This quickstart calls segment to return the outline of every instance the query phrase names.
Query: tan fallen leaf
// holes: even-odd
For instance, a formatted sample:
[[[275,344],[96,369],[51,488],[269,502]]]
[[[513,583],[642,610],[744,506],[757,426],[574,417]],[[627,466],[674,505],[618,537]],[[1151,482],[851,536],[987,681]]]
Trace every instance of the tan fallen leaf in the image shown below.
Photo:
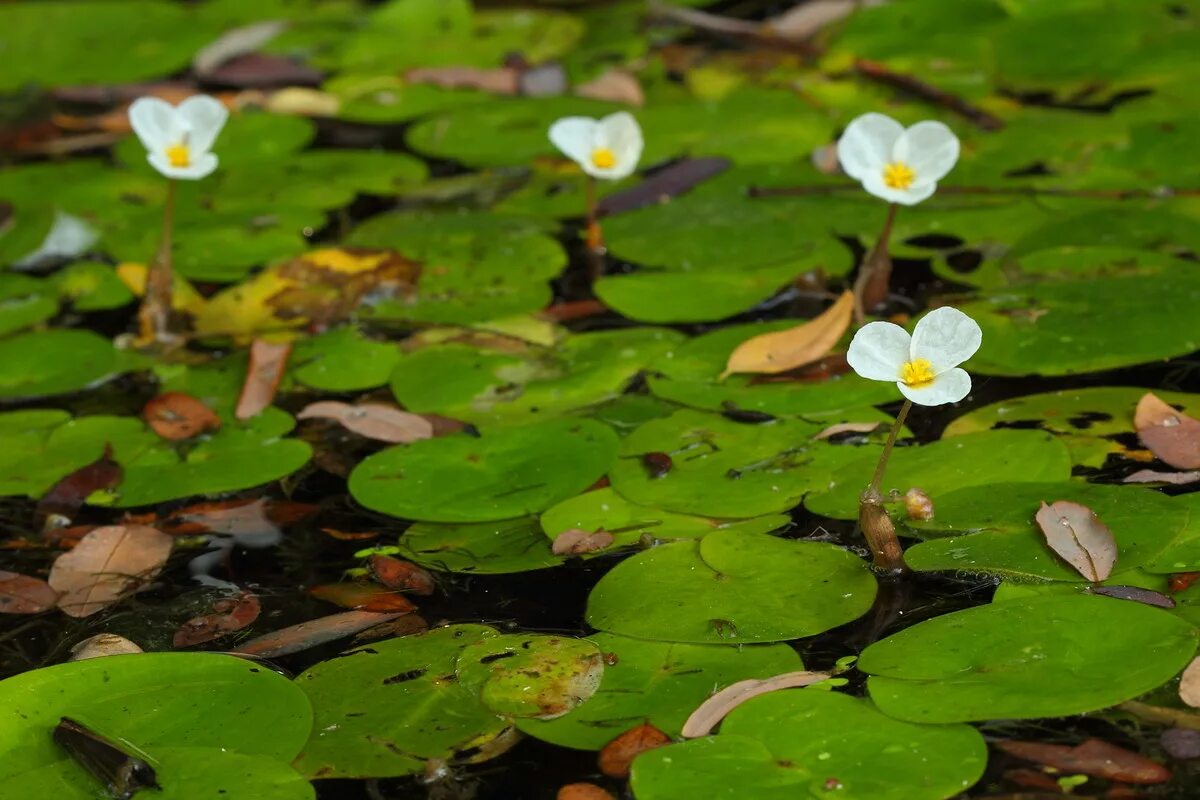
[[[114,525],[96,529],[84,536],[72,550],[59,556],[52,566],[48,580],[49,585],[61,594],[57,604],[63,612],[74,617],[87,617],[129,596],[159,573],[171,553],[173,539],[148,525]]]
[[[351,431],[367,438],[393,443],[408,443],[434,437],[434,424],[422,416],[383,404],[364,404],[356,405],[335,401],[321,401],[310,404],[297,414],[298,419],[318,418],[331,420]]]
[[[571,528],[560,533],[554,540],[552,544],[552,552],[557,555],[576,555],[598,551],[611,545],[614,540],[613,534],[601,529],[594,532],[589,532],[576,528]]]
[[[340,109],[341,99],[329,93],[306,87],[287,87],[270,93],[262,101],[263,108],[271,113],[311,117],[329,117],[336,116]]]
[[[246,377],[236,406],[235,415],[239,420],[248,419],[260,413],[272,403],[280,382],[283,376],[292,348],[292,342],[275,343],[262,339],[256,339],[252,342]]]
[[[509,95],[516,95],[520,88],[520,71],[515,68],[504,67],[493,69],[484,69],[462,66],[447,66],[443,67],[415,68],[407,71],[403,77],[409,84],[429,84],[448,89],[469,88],[494,94]]]
[[[1123,483],[1164,483],[1174,485],[1184,485],[1200,481],[1200,471],[1195,470],[1182,472],[1166,472],[1149,469],[1141,469],[1121,479]]]
[[[708,735],[733,709],[754,697],[781,689],[807,686],[830,678],[829,673],[806,671],[796,671],[778,675],[764,679],[748,679],[733,684],[711,696],[689,716],[682,729],[681,734],[684,738],[694,738]]]
[[[735,373],[764,373],[771,374],[789,371],[821,359],[829,353],[849,327],[854,311],[854,297],[848,290],[842,294],[835,303],[815,318],[801,325],[781,331],[756,336],[742,343],[731,353],[721,379]]]
[[[640,83],[632,73],[620,68],[611,68],[591,81],[578,85],[574,91],[576,95],[593,99],[619,103],[640,107],[645,104],[645,95]]]
[[[55,607],[59,595],[51,586],[41,579],[12,572],[0,570],[0,613],[9,614],[34,614],[43,612]]]
[[[1090,508],[1074,502],[1061,500],[1048,504],[1043,502],[1034,518],[1051,549],[1084,577],[1092,582],[1101,582],[1110,576],[1117,559],[1117,544],[1110,530],[1104,525]]]
[[[102,633],[87,638],[79,642],[70,649],[70,661],[77,661],[108,656],[134,654],[144,652],[143,648],[130,640],[116,634]]]
[[[1188,470],[1200,468],[1200,422],[1170,406],[1152,393],[1146,393],[1139,401],[1135,411],[1134,424],[1141,442],[1154,453],[1157,458],[1175,468]]]
[[[1200,656],[1191,661],[1182,673],[1179,690],[1179,696],[1184,703],[1195,708],[1200,708]]]
[[[869,433],[879,428],[882,423],[878,422],[860,423],[849,422],[845,423],[838,423],[830,426],[811,437],[815,440],[824,440],[843,433]]]
[[[323,617],[284,628],[253,639],[240,645],[232,652],[270,658],[302,651],[332,641],[349,636],[376,625],[395,619],[408,612],[379,612],[352,610]]]

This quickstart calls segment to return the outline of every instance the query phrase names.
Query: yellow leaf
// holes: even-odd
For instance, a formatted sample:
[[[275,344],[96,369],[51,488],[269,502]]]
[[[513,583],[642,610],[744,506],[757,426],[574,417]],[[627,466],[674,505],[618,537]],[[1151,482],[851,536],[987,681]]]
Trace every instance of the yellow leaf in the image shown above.
[[[175,310],[189,314],[194,317],[199,316],[203,311],[206,301],[187,280],[177,274],[173,274],[172,306]],[[146,264],[126,262],[118,265],[115,270],[118,277],[134,295],[140,298],[144,296],[147,272]]]
[[[813,319],[801,325],[781,331],[756,336],[740,344],[730,355],[722,379],[733,373],[764,373],[771,374],[785,372],[818,360],[829,354],[850,325],[854,307],[853,292],[845,291],[832,306]]]

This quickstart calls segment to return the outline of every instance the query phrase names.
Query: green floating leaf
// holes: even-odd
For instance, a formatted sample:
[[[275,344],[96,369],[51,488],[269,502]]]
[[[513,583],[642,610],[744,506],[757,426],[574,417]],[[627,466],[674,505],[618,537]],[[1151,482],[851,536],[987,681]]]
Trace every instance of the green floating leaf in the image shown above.
[[[987,760],[987,747],[980,733],[967,725],[917,725],[885,716],[868,701],[831,691],[809,689],[781,691],[752,699],[732,711],[722,723],[720,734],[648,751],[633,761],[632,786],[638,800],[679,800],[713,796],[713,787],[728,787],[733,794],[764,800],[833,796],[857,800],[944,800],[967,790],[982,776]]]
[[[401,358],[391,378],[392,391],[405,408],[416,413],[430,412],[478,423],[493,421],[522,421],[553,416],[616,398],[635,375],[651,361],[667,352],[684,337],[673,331],[648,327],[570,335],[552,350],[530,347],[521,352],[509,341],[495,349],[455,342],[425,347]]]
[[[509,634],[487,639],[468,646],[460,653],[456,666],[457,674],[464,685],[479,692],[482,703],[498,715],[519,719],[550,720],[566,714],[587,701],[599,686],[605,669],[601,651],[596,644],[582,639],[538,634]]]
[[[517,724],[521,732],[550,743],[586,750],[599,750],[609,741],[630,728],[648,722],[673,737],[678,736],[687,717],[716,690],[742,680],[764,678],[804,668],[796,651],[787,645],[733,646],[681,644],[641,640],[607,633],[598,633],[588,638],[606,655],[608,661],[598,690],[586,703],[562,717],[551,720],[521,719]]]
[[[1195,571],[1200,570],[1200,494],[1191,493],[1171,498],[1176,507],[1189,511],[1186,524],[1180,532],[1177,538],[1151,561],[1143,566],[1150,573],[1168,573]]]
[[[870,608],[876,592],[876,581],[864,562],[853,554],[831,544],[785,540],[761,534],[719,530],[697,541],[683,541],[652,548],[617,565],[597,584],[588,600],[587,621],[598,629],[627,636],[665,641],[698,643],[771,642],[815,635],[857,618]]]
[[[198,787],[229,788],[229,796],[245,796],[244,788],[271,790],[271,800],[312,797],[300,790],[286,764],[301,750],[312,725],[312,710],[306,697],[294,684],[268,668],[229,655],[202,653],[148,653],[83,660],[30,671],[0,682],[0,702],[6,710],[0,729],[0,777],[7,787],[15,779],[34,780],[24,774],[35,771],[50,786],[60,782],[70,793],[54,797],[86,799],[96,797],[96,783],[81,780],[82,771],[50,737],[61,716],[70,716],[111,739],[130,741],[150,755],[164,759],[160,779],[193,775],[202,767],[211,772],[214,764],[227,763],[231,771],[217,771],[190,788],[179,786],[163,797],[184,798],[214,797],[216,793],[201,794]],[[222,755],[239,756],[222,763]]]
[[[1169,612],[1137,603],[1096,596],[1053,596],[1010,601],[954,612],[919,623],[866,648],[859,659],[858,668],[871,675],[867,685],[872,699],[888,716],[919,722],[948,722],[1069,716],[1103,709],[1152,690],[1176,675],[1195,654],[1200,630]]]
[[[141,368],[146,362],[141,357],[115,349],[110,341],[90,331],[74,329],[55,329],[21,334],[0,340],[0,362],[6,366],[0,377],[0,399],[23,399],[70,393],[102,383],[122,373]]]
[[[420,772],[428,759],[450,759],[473,748],[486,747],[503,735],[510,724],[480,703],[478,688],[466,685],[456,677],[457,660],[464,649],[498,637],[493,629],[480,625],[454,625],[415,635],[387,640],[345,652],[298,675],[295,682],[311,700],[314,710],[313,733],[296,762],[297,769],[312,778],[365,777],[390,777]]]
[[[362,391],[386,384],[390,375],[402,355],[395,344],[367,339],[353,327],[345,326],[297,342],[289,361],[290,374],[299,382],[311,388],[327,391],[342,392]]]
[[[933,499],[936,509],[942,497],[954,490],[972,486],[990,486],[1002,482],[1031,482],[1065,480],[1070,477],[1071,461],[1066,446],[1053,436],[1041,431],[995,430],[947,438],[927,445],[899,448],[892,452],[882,488],[885,496],[894,491],[902,495],[910,488],[920,488]],[[805,497],[805,507],[815,513],[841,519],[856,519],[858,512],[858,498],[870,479],[878,458],[878,451],[871,447],[868,452],[834,471],[826,491]]]
[[[25,495],[32,498],[39,497],[61,478],[99,458],[107,445],[113,445],[115,458],[131,459],[153,445],[157,439],[139,419],[111,416],[96,416],[71,419],[69,412],[48,409],[6,412],[0,415],[0,495]]]
[[[614,535],[614,546],[635,545],[645,537],[653,540],[666,540],[696,538],[720,530],[733,530],[749,533],[767,533],[787,525],[791,521],[787,515],[775,514],[742,520],[734,519],[719,519],[675,513],[637,505],[625,499],[610,487],[589,491],[564,501],[548,509],[541,515],[540,522],[542,529],[551,541],[568,529],[578,529],[590,532],[602,529]]]
[[[134,296],[109,265],[95,262],[77,262],[55,273],[52,278],[63,300],[70,303],[75,310],[87,312],[114,309],[129,304],[134,300]]]
[[[428,568],[441,571],[476,574],[503,574],[529,571],[560,565],[564,559],[554,554],[535,517],[490,522],[443,524],[421,522],[411,526],[402,534],[399,544],[402,556]]]
[[[562,419],[537,422],[521,427],[486,430],[480,437],[464,433],[392,447],[363,460],[348,479],[351,493],[357,501],[374,510],[408,519],[443,522],[469,522],[505,519],[540,511],[587,488],[607,471],[616,454],[617,438],[610,428],[595,421]]]
[[[389,124],[401,122],[469,104],[494,100],[495,96],[485,92],[462,89],[450,90],[427,84],[409,84],[400,75],[388,74],[361,73],[340,75],[327,81],[321,88],[339,99],[338,118],[348,121],[371,124]]]
[[[964,488],[935,498],[935,517],[928,521],[907,523],[918,536],[932,540],[910,547],[904,557],[911,568],[919,570],[949,570],[995,574],[1022,579],[1082,582],[1086,580],[1051,551],[1033,518],[1042,502],[1073,501],[1090,508],[1111,531],[1118,545],[1116,570],[1124,571],[1152,563],[1181,535],[1189,519],[1189,509],[1175,499],[1145,488],[1061,482],[1057,483],[994,483]]]
[[[37,279],[15,273],[0,273],[0,337],[46,321],[58,311],[58,300],[53,290]]]

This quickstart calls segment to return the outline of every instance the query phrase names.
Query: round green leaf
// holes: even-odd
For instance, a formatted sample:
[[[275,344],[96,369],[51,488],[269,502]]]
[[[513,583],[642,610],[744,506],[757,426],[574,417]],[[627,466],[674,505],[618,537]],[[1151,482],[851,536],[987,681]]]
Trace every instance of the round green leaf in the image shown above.
[[[542,533],[535,517],[489,522],[445,524],[419,522],[412,525],[400,537],[399,548],[404,557],[430,569],[452,572],[482,574],[501,574],[530,571],[560,565],[564,559],[552,553],[550,543]]]
[[[0,340],[0,363],[5,365],[0,377],[0,399],[20,399],[69,393],[96,385],[140,366],[142,359],[115,349],[109,341],[88,330],[55,329],[21,334]]]
[[[289,361],[292,376],[301,383],[311,388],[328,391],[343,392],[361,391],[384,385],[401,355],[395,344],[371,340],[364,337],[354,327],[346,326],[297,342]]]
[[[954,612],[919,623],[866,648],[859,659],[858,668],[872,675],[867,684],[872,699],[888,716],[919,722],[947,722],[1065,716],[1103,709],[1152,690],[1176,675],[1192,659],[1200,632],[1193,625],[1166,611],[1138,603],[1104,597],[1079,595],[1015,600]]]
[[[582,639],[538,634],[510,634],[487,639],[466,647],[459,656],[456,667],[459,678],[467,686],[480,692],[481,702],[498,715],[520,719],[553,719],[569,712],[590,698],[600,683],[605,668],[601,652],[595,643]]]

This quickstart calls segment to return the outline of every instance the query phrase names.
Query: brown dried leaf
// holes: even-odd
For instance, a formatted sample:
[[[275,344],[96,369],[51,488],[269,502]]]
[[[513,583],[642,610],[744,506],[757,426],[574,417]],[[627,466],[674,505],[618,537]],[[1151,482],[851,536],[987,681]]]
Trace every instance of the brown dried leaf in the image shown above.
[[[351,635],[402,616],[402,612],[382,613],[355,610],[340,613],[297,624],[253,639],[237,647],[233,652],[272,658],[301,651]]]
[[[669,454],[661,452],[648,452],[643,454],[641,459],[644,467],[650,477],[655,479],[663,477],[669,473],[673,467],[673,461]]]
[[[292,348],[291,342],[276,343],[256,338],[251,345],[247,374],[234,412],[238,420],[245,420],[258,414],[272,403],[285,370]]]
[[[556,800],[615,800],[614,796],[603,788],[592,783],[581,782],[564,785],[556,793]]]
[[[598,213],[602,215],[612,215],[659,204],[686,193],[699,184],[727,170],[731,163],[728,159],[717,157],[706,157],[681,160],[654,173],[634,186],[606,196],[598,204]]]
[[[1200,657],[1196,657],[1182,673],[1179,689],[1180,699],[1186,704],[1195,708],[1200,708]]]
[[[420,595],[432,595],[437,585],[431,573],[411,562],[384,555],[376,554],[368,557],[367,568],[371,576],[383,586],[394,590],[414,593]]]
[[[1043,533],[1050,548],[1087,579],[1094,582],[1101,582],[1110,575],[1116,562],[1118,553],[1117,545],[1111,531],[1102,523],[1091,509],[1078,503],[1060,500],[1050,504],[1043,502],[1034,519]]]
[[[394,638],[428,631],[429,625],[424,618],[415,613],[409,613],[392,620],[378,624],[358,632],[353,639],[355,643],[365,641],[387,638]]]
[[[830,674],[821,672],[798,671],[782,674],[765,679],[747,679],[728,686],[710,697],[689,716],[680,734],[685,738],[694,738],[707,735],[715,728],[717,724],[735,708],[753,697],[781,689],[807,686],[828,679]]]
[[[188,439],[203,433],[219,429],[222,421],[210,408],[194,397],[178,392],[169,392],[158,395],[147,402],[142,410],[142,417],[148,426],[164,439],[174,441]]]
[[[376,584],[345,582],[315,586],[309,589],[308,593],[315,597],[349,609],[377,612],[396,612],[405,613],[413,611],[417,608],[401,594]]]
[[[403,77],[408,84],[429,84],[449,89],[469,88],[500,95],[516,95],[520,88],[520,72],[517,68],[505,67],[494,69],[482,69],[459,66],[417,68],[408,70]]]
[[[376,531],[358,532],[350,532],[328,527],[323,527],[321,531],[332,538],[344,541],[358,541],[374,539],[379,537],[380,533]]]
[[[789,42],[802,42],[810,38],[827,26],[848,16],[860,6],[880,4],[881,0],[810,0],[767,20],[764,24],[767,33]]]
[[[1135,411],[1134,424],[1141,442],[1161,460],[1173,467],[1187,470],[1200,468],[1200,421],[1178,411],[1151,393],[1146,393],[1139,401]]]
[[[69,520],[93,492],[117,486],[123,478],[123,469],[112,457],[111,445],[106,445],[104,452],[99,459],[63,477],[50,488],[37,504],[38,514],[44,517],[53,514],[61,515]]]
[[[72,647],[70,651],[71,655],[69,660],[76,661],[108,656],[134,654],[144,652],[143,648],[130,640],[117,634],[101,633],[82,640]]]
[[[151,527],[140,525],[114,525],[96,529],[81,539],[74,549],[59,556],[52,566],[48,581],[49,585],[61,594],[57,605],[69,616],[86,617],[107,607],[128,596],[157,575],[170,555],[173,539]]]
[[[671,741],[668,735],[649,723],[644,723],[624,732],[607,743],[598,753],[598,763],[600,771],[608,777],[623,779],[629,777],[631,762],[642,753],[663,746]]]
[[[1148,605],[1167,609],[1175,608],[1177,604],[1173,599],[1162,593],[1140,587],[1123,585],[1115,585],[1111,586],[1099,586],[1091,587],[1090,593],[1125,600],[1142,603]]]
[[[1148,469],[1141,469],[1121,479],[1123,483],[1164,483],[1174,485],[1185,485],[1200,481],[1200,471],[1170,472],[1165,472]]]
[[[212,604],[212,613],[195,617],[184,623],[175,633],[173,639],[173,648],[187,647],[207,642],[229,633],[240,630],[251,624],[259,617],[261,610],[259,599],[255,595],[248,592],[242,592],[234,596],[217,600]]]
[[[315,86],[323,80],[324,73],[291,58],[274,54],[258,53],[248,53],[233,57],[213,69],[204,76],[207,83],[242,89],[264,89],[297,86]]]
[[[36,614],[54,608],[58,599],[58,593],[48,584],[40,579],[12,572],[0,570],[0,613],[13,614]]]
[[[281,527],[298,523],[320,512],[319,505],[267,498],[252,498],[198,503],[172,512],[160,520],[153,514],[126,516],[125,521],[153,525],[166,533],[177,536],[210,533],[237,536],[276,536]]]
[[[815,440],[825,440],[837,435],[845,433],[869,433],[879,428],[882,423],[878,422],[868,422],[862,423],[849,422],[845,423],[838,423],[830,426],[811,437]]]
[[[645,95],[640,83],[634,75],[626,70],[615,67],[608,70],[592,80],[579,85],[573,90],[576,95],[593,99],[623,104],[641,108],[645,103]]]
[[[564,531],[555,538],[552,544],[552,553],[559,555],[578,555],[598,551],[610,546],[615,539],[612,534],[602,529],[592,532],[588,532],[581,529],[573,528]]]
[[[297,414],[298,419],[320,418],[334,421],[351,431],[365,437],[391,443],[408,443],[434,437],[434,426],[430,421],[419,415],[410,413],[388,405],[372,403],[357,405],[334,401],[321,401],[310,404]]]
[[[1157,784],[1171,780],[1171,772],[1165,767],[1138,754],[1099,739],[1091,738],[1076,746],[1057,745],[1015,740],[1001,740],[995,743],[997,748],[1019,758],[1044,765],[1066,773],[1080,773],[1110,780],[1136,784]]]
[[[835,303],[815,318],[799,326],[782,331],[755,336],[739,345],[730,355],[722,379],[733,373],[764,373],[771,374],[789,371],[816,361],[828,355],[849,327],[854,311],[854,296],[848,291],[842,294]]]

